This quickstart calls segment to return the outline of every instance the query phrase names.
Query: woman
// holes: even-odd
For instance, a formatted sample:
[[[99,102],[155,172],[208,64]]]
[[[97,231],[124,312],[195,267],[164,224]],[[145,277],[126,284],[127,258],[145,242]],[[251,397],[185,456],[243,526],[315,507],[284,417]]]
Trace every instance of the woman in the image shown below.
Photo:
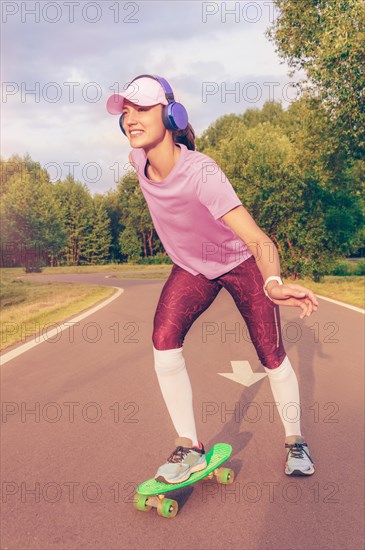
[[[129,157],[135,169],[156,230],[167,253],[173,262],[171,273],[162,290],[154,318],[153,345],[155,369],[162,394],[178,436],[175,449],[154,476],[157,480],[169,483],[178,483],[186,480],[192,472],[202,470],[206,465],[204,446],[197,436],[192,400],[192,390],[183,354],[183,341],[191,325],[210,305],[223,286],[231,294],[248,327],[252,342],[268,376],[272,391],[285,432],[285,446],[287,450],[285,469],[287,475],[310,475],[314,473],[314,466],[300,428],[299,411],[296,421],[286,418],[284,404],[300,405],[298,381],[284,348],[281,336],[279,305],[299,307],[301,320],[317,310],[318,302],[313,292],[297,284],[283,284],[280,275],[280,264],[276,246],[258,226],[244,207],[227,178],[211,158],[195,150],[194,132],[188,121],[186,110],[178,101],[168,82],[161,77],[141,74],[131,82],[124,93],[111,96],[106,104],[110,114],[120,114],[120,127],[129,140],[132,150]]]

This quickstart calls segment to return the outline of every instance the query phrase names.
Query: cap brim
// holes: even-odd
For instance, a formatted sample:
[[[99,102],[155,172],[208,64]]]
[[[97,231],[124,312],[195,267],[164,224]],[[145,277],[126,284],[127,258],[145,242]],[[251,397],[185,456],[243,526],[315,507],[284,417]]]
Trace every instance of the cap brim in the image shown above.
[[[139,94],[139,97],[126,97],[120,94],[114,94],[108,98],[106,106],[108,113],[116,115],[121,114],[123,109],[125,99],[137,105],[142,106],[153,106],[158,104],[150,98]]]
[[[107,110],[110,114],[115,114],[113,115],[121,114],[121,113],[123,109],[124,100],[125,98],[119,94],[114,94],[108,98],[106,106]]]

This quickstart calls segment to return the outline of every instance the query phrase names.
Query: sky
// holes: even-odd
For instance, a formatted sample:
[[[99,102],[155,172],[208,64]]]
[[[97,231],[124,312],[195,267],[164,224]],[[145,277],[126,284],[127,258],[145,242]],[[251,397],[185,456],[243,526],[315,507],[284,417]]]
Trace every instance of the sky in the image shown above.
[[[241,114],[249,108],[260,108],[268,99],[280,101],[286,109],[297,96],[292,84],[301,76],[288,77],[289,67],[279,59],[274,45],[265,35],[265,31],[275,20],[276,14],[273,2],[264,0],[255,1],[203,2],[197,0],[99,1],[2,1],[1,6],[1,110],[2,158],[6,159],[15,153],[22,156],[27,153],[49,171],[51,181],[65,178],[70,172],[78,180],[86,184],[92,194],[105,192],[116,187],[116,183],[130,167],[128,162],[129,142],[119,129],[118,116],[109,115],[105,106],[109,95],[124,89],[133,78],[141,74],[157,74],[167,79],[188,111],[189,120],[198,136],[221,116],[230,113]]]

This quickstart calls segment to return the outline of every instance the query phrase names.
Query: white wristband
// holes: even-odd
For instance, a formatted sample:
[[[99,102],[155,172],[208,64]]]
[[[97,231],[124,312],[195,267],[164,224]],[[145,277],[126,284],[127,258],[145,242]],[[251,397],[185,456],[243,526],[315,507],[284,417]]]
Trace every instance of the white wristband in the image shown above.
[[[271,276],[267,278],[264,284],[263,289],[266,296],[272,301],[273,301],[271,297],[269,295],[266,289],[267,284],[271,281],[274,280],[276,280],[281,286],[283,283],[283,282],[280,276]]]

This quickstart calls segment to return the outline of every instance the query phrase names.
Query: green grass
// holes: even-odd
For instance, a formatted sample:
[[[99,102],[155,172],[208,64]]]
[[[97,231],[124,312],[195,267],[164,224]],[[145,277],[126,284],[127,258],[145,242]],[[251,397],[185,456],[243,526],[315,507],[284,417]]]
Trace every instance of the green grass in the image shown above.
[[[343,302],[347,304],[356,306],[365,309],[365,277],[361,276],[324,276],[322,282],[314,282],[308,279],[299,279],[295,281],[291,281],[285,278],[285,282],[299,284],[308,288],[316,294]]]
[[[37,334],[50,323],[60,323],[84,310],[89,308],[114,293],[114,288],[91,285],[84,285],[65,283],[49,283],[26,279],[14,278],[14,275],[19,277],[25,273],[21,270],[11,270],[1,269],[1,279],[0,283],[1,295],[1,306],[0,349],[2,350],[16,343],[24,342],[28,336]]]

